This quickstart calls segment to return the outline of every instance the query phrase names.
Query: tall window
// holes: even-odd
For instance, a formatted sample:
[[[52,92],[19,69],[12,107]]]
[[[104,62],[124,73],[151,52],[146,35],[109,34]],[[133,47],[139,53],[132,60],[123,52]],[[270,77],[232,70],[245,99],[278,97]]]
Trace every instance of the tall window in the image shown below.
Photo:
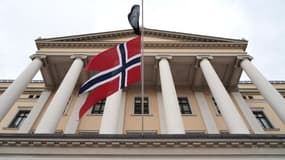
[[[181,114],[192,114],[192,111],[188,101],[188,98],[186,97],[178,97],[178,100],[180,108]]]
[[[141,104],[142,106],[141,97],[135,97],[134,102],[134,114],[142,114],[142,109]],[[149,99],[148,97],[144,97],[143,112],[143,114],[149,114]]]
[[[212,100],[215,107],[216,111],[220,116],[221,114],[221,112],[218,106],[214,97],[212,97]]]
[[[104,100],[101,100],[94,105],[91,110],[91,114],[103,114],[106,101],[106,99],[102,99]]]
[[[270,129],[274,128],[270,121],[268,119],[265,115],[263,111],[253,111],[253,115],[254,114],[256,118],[260,123],[264,129]]]
[[[19,128],[19,127],[27,117],[30,112],[30,110],[22,110],[18,111],[18,112],[11,123],[9,124],[8,128]]]

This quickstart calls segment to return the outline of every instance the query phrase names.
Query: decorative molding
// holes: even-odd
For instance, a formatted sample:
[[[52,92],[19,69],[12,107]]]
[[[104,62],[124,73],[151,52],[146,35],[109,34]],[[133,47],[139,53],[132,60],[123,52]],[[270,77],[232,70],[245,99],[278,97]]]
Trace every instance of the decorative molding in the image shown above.
[[[166,136],[164,135],[145,135],[142,137],[139,135],[127,136],[129,135],[113,135],[107,136],[101,135],[59,135],[53,134],[55,135],[29,135],[25,136],[21,135],[17,137],[17,135],[11,136],[0,136],[0,147],[19,147],[23,146],[28,147],[89,147],[120,148],[130,148],[134,147],[139,148],[156,148],[160,147],[169,148],[233,148],[285,148],[285,137],[278,135],[263,135],[259,136],[251,135],[212,135],[210,136],[206,134],[193,134],[191,137],[191,134],[185,136],[171,135]]]
[[[157,48],[161,49],[176,48],[189,48],[193,49],[194,48],[198,49],[205,48],[213,49],[213,48],[217,49],[221,48],[240,49],[245,50],[247,45],[246,43],[223,42],[222,42],[145,42],[144,45],[145,49],[150,49]],[[99,41],[101,42],[37,42],[37,45],[38,49],[43,48],[108,48],[112,47],[116,45],[121,42],[105,42]]]
[[[144,35],[150,36],[153,37],[160,37],[166,39],[171,39],[187,41],[191,41],[198,42],[196,41],[203,42],[240,42],[247,43],[248,41],[244,39],[235,39],[227,38],[217,37],[202,35],[186,33],[161,30],[160,30],[145,28],[144,31]],[[86,34],[60,37],[43,39],[41,38],[36,40],[36,43],[45,41],[45,42],[49,41],[66,42],[87,41],[95,41],[105,39],[115,38],[119,37],[128,36],[135,36],[133,32],[133,30],[129,29],[125,30],[121,30],[105,32]]]

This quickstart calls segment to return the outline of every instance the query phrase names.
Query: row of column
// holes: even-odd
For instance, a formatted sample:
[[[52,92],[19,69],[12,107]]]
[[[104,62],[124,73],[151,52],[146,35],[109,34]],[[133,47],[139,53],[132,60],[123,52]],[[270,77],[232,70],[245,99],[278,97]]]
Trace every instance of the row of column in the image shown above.
[[[222,83],[210,62],[208,57],[199,57],[199,64],[212,94],[218,104],[230,133],[237,134],[249,134],[249,131],[242,117],[239,113]],[[35,133],[54,133],[58,123],[75,87],[77,81],[83,67],[83,62],[82,57],[72,57],[75,59],[49,105],[38,126]],[[180,112],[175,86],[168,61],[167,57],[161,57],[159,60],[159,66],[161,83],[163,110],[164,116],[166,132],[168,134],[184,134],[185,132],[182,118]],[[248,57],[242,57],[241,60],[240,65],[267,101],[279,116],[285,124],[285,101],[281,95],[277,91],[249,61]],[[0,121],[4,117],[43,64],[42,60],[45,56],[34,56],[32,62],[24,71],[7,89],[0,97]],[[123,109],[118,106],[124,106],[122,100],[124,99],[121,91],[112,96],[108,97],[107,100],[101,126],[100,133],[103,134],[113,134],[120,133],[122,128],[120,125],[122,121],[121,110]],[[65,133],[75,133],[78,122],[76,118],[79,108],[87,96],[78,99],[74,111],[68,123]],[[241,95],[237,93],[233,93],[233,97],[237,100],[238,105],[247,105],[241,99]],[[253,115],[249,114],[249,110],[240,108],[243,114],[247,114],[246,119],[249,121],[253,121]],[[203,105],[204,101],[201,94],[197,93],[199,104]],[[207,116],[207,109],[203,109],[202,115]],[[261,133],[260,128],[256,127],[256,133]],[[216,130],[208,128],[215,134]],[[27,129],[23,129],[23,132],[27,132]],[[252,122],[253,126],[256,122]],[[210,120],[208,125],[210,127]]]
[[[211,64],[209,60],[212,57],[198,57],[200,60],[199,64],[203,74],[206,80],[212,94],[215,99],[218,106],[223,116],[228,129],[230,133],[235,134],[249,134],[249,130],[246,125],[242,117],[239,113],[229,95],[218,76]],[[175,88],[170,71],[168,62],[167,62],[166,58],[162,58],[159,63],[161,82],[162,94],[162,98],[164,105],[166,133],[174,133],[179,134],[184,132],[184,129],[182,128],[183,124],[179,110]],[[258,89],[275,111],[280,118],[285,124],[285,100],[278,92],[249,61],[248,57],[237,57],[241,59],[240,65]],[[262,129],[258,127],[257,122],[249,108],[241,97],[240,93],[231,93],[237,102],[240,109],[251,126],[255,133],[263,133]],[[202,104],[203,99],[198,99],[198,103]],[[205,115],[206,114],[203,110],[202,115],[203,117],[203,111]],[[174,119],[175,123],[171,123]],[[211,129],[215,132],[215,129]],[[169,80],[173,82],[169,82]]]
[[[223,115],[228,128],[230,133],[237,134],[249,134],[249,131],[246,126],[241,116],[238,112],[235,106],[227,92],[222,83],[208,59],[207,57],[200,59],[200,66],[204,76],[213,95]],[[169,64],[166,58],[162,58],[159,62],[160,75],[161,81],[162,97],[164,108],[166,133],[171,134],[184,134],[185,132],[181,115],[179,109],[175,87],[171,73]],[[206,103],[202,104],[201,100],[197,102],[204,106]],[[204,118],[206,117],[202,115]],[[207,115],[210,116],[210,114]]]

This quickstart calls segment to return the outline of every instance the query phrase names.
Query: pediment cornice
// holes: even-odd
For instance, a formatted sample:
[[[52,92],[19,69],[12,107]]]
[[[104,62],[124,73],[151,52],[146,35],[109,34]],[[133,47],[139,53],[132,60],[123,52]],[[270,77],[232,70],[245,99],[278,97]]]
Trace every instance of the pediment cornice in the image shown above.
[[[145,41],[145,47],[148,48],[239,48],[245,50],[247,46],[247,41],[245,40],[233,39],[216,37],[200,35],[184,33],[176,32],[165,31],[150,29],[145,29],[144,35],[147,37],[152,37],[159,38],[155,41]],[[119,38],[130,38],[135,36],[132,30],[120,30],[118,31],[106,32],[90,34],[60,37],[55,38],[39,39],[36,40],[36,44],[38,49],[45,48],[106,48],[111,47],[123,41]],[[160,41],[159,39],[170,40],[171,41]]]

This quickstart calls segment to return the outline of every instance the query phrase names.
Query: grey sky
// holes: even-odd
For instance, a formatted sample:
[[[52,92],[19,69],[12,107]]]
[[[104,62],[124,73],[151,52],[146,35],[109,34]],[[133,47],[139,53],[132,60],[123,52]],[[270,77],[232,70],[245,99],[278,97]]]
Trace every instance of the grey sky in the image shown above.
[[[184,0],[144,0],[144,21],[145,27],[155,29],[174,31],[238,39],[243,38],[249,40],[248,53],[254,57],[253,62],[260,71],[270,80],[285,80],[285,47],[284,43],[285,31],[285,1],[281,0]],[[45,38],[108,31],[131,28],[127,20],[127,15],[130,9],[133,4],[140,4],[140,0],[36,0],[0,0],[0,53],[1,57],[0,62],[0,79],[15,79],[30,62],[29,56],[35,53],[36,49],[34,40],[39,37]],[[34,79],[40,79],[39,73]],[[248,79],[244,75],[241,79]]]

